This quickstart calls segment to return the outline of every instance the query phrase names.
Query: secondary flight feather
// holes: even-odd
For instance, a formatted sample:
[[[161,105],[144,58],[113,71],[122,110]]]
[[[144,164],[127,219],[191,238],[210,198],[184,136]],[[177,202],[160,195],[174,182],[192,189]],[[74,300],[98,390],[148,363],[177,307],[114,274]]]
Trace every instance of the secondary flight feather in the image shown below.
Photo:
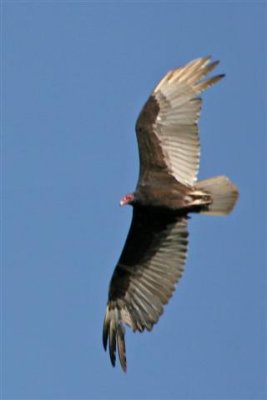
[[[182,67],[169,71],[154,89],[144,106],[136,122],[136,131],[139,151],[140,167],[139,177],[135,191],[124,196],[121,200],[120,205],[130,204],[133,208],[133,213],[131,225],[123,250],[111,279],[103,328],[103,344],[106,351],[108,347],[112,365],[115,366],[117,352],[123,371],[127,370],[125,338],[125,324],[135,331],[151,330],[163,312],[164,305],[168,302],[183,271],[186,258],[188,241],[188,213],[195,212],[212,215],[226,215],[232,211],[238,197],[238,189],[228,178],[221,176],[197,181],[200,156],[200,145],[198,131],[198,122],[201,106],[200,93],[223,78],[223,74],[204,79],[218,65],[218,61],[212,62],[209,56],[194,60]]]

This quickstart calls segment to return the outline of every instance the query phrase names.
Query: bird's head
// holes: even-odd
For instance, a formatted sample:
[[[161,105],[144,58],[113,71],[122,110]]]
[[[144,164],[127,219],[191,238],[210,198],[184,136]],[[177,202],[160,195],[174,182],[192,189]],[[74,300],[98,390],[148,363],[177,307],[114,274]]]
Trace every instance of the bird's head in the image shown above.
[[[125,195],[121,198],[120,202],[120,206],[123,206],[128,204],[129,205],[133,204],[134,200],[135,202],[136,197],[134,193],[129,193]]]

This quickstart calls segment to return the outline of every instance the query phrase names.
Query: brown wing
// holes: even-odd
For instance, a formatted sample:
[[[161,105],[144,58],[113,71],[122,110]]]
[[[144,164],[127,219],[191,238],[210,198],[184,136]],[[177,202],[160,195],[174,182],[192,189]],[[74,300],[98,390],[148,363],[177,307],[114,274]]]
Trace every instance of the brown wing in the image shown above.
[[[182,275],[188,245],[187,217],[178,215],[173,212],[158,208],[134,206],[131,227],[122,253],[111,280],[103,330],[103,343],[106,350],[109,341],[109,349],[111,361],[114,367],[116,359],[116,346],[118,350],[118,354],[122,368],[126,372],[126,359],[124,333],[124,324],[128,325],[135,331],[151,330],[153,326],[158,320],[163,311],[163,306],[167,303],[175,288],[175,284]]]
[[[221,79],[225,75],[220,75],[204,80],[202,79],[218,65],[218,61],[210,62],[210,57],[203,57],[195,60],[183,67],[168,72],[155,88],[142,110],[136,124],[136,128],[139,151],[140,163],[140,167],[139,184],[147,183],[152,172],[160,172],[161,179],[164,179],[163,171],[167,174],[172,175],[176,180],[185,185],[193,186],[195,184],[199,167],[200,148],[197,124],[201,107],[201,99],[198,97],[201,92]]]

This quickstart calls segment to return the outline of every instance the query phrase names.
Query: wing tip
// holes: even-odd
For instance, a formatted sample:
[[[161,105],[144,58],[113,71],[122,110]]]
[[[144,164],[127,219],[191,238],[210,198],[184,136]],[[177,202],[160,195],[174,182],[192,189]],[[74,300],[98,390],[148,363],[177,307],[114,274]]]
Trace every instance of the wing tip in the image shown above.
[[[105,351],[107,350],[108,337],[109,323],[109,318],[108,307],[107,307],[103,324],[102,339],[103,346]]]
[[[127,363],[126,356],[125,337],[125,329],[123,325],[121,323],[118,327],[117,334],[117,341],[119,358],[122,369],[126,374],[127,371]]]
[[[194,59],[181,67],[171,70],[163,77],[155,88],[153,94],[163,89],[169,85],[178,82],[185,82],[191,86],[195,91],[196,93],[200,93],[209,87],[214,84],[225,76],[225,74],[219,74],[213,77],[203,80],[207,75],[217,67],[220,62],[219,60],[212,61],[212,57],[209,55],[205,56]]]
[[[118,309],[111,310],[109,306],[107,306],[106,312],[103,325],[103,331],[102,340],[104,349],[106,352],[108,347],[109,353],[111,363],[114,368],[116,365],[116,352],[118,352],[120,363],[122,369],[126,374],[127,370],[126,350],[125,341],[125,329],[120,319],[120,314]]]

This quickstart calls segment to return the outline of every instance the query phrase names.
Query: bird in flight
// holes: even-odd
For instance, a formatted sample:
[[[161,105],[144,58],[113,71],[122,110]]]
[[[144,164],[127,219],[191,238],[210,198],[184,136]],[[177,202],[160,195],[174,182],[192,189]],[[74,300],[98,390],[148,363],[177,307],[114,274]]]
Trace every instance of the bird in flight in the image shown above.
[[[135,191],[124,196],[120,201],[121,205],[129,204],[134,208],[130,229],[123,250],[111,279],[103,328],[103,344],[105,349],[109,348],[111,363],[115,366],[117,352],[123,371],[127,371],[125,339],[125,324],[135,331],[150,331],[163,312],[163,308],[174,292],[176,284],[182,275],[187,254],[188,238],[188,213],[198,213],[212,215],[225,215],[231,212],[238,197],[238,189],[225,175],[197,181],[200,156],[200,147],[198,131],[198,121],[202,101],[199,94],[223,78],[223,74],[204,79],[218,65],[218,61],[212,62],[209,56],[194,60],[179,68],[169,71],[157,85],[146,102],[136,122],[136,132],[139,150],[140,168],[138,181]]]

